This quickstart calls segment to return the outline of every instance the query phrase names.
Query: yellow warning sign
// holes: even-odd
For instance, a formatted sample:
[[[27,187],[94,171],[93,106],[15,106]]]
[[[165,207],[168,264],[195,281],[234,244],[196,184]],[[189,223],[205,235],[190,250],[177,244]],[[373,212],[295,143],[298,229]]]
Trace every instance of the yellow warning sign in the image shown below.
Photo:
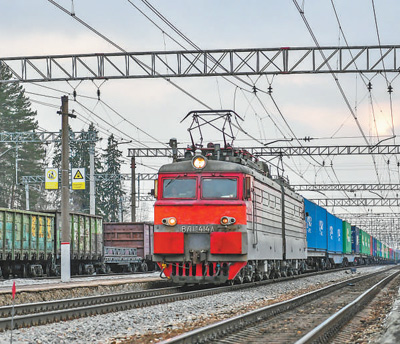
[[[58,169],[56,168],[46,168],[45,173],[45,189],[58,189]]]
[[[73,168],[71,169],[72,183],[72,190],[81,190],[85,189],[85,168]]]
[[[83,179],[83,177],[80,171],[78,169],[77,172],[76,172],[74,177],[72,178],[77,179]]]

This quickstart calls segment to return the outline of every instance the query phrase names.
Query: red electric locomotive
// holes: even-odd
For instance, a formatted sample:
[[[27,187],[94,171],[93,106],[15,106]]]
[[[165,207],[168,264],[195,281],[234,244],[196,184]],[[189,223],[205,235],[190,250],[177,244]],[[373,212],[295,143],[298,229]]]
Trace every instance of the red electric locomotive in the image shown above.
[[[200,283],[213,283],[218,284],[230,281],[258,280],[282,275],[295,274],[304,268],[307,254],[303,199],[286,186],[273,180],[269,175],[267,165],[262,162],[257,162],[249,154],[234,149],[228,143],[222,148],[217,144],[209,144],[206,149],[193,145],[182,158],[160,168],[155,190],[157,200],[154,209],[154,259],[160,266],[164,274],[175,282],[183,284]]]

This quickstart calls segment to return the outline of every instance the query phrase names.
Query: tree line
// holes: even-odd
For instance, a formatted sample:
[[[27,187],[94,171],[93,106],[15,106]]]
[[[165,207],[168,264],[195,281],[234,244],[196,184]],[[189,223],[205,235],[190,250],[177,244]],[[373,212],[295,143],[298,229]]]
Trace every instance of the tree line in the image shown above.
[[[47,144],[43,143],[20,142],[16,143],[0,142],[0,207],[6,208],[25,209],[25,189],[21,182],[23,176],[31,176],[44,175],[46,167],[61,168],[61,142],[55,143],[54,150],[50,157],[46,153]],[[121,178],[122,153],[118,148],[118,143],[114,136],[109,135],[106,149],[98,149],[94,143],[95,159],[94,174],[105,174],[114,176],[96,182],[95,196],[96,204],[96,214],[103,216],[104,221],[114,222],[119,221],[119,212],[128,209],[125,202],[120,202],[125,195]],[[29,132],[40,131],[37,119],[37,112],[31,109],[31,103],[20,83],[0,83],[0,132]],[[61,189],[52,191],[44,189],[44,185],[34,185],[29,188],[29,197],[30,209],[40,211],[60,209]],[[86,175],[90,175],[90,147],[91,143],[80,139],[86,133],[82,130],[75,140],[70,141],[70,154],[69,158],[71,167],[85,168]],[[73,190],[70,194],[70,207],[72,211],[89,213],[90,205],[89,186],[87,182],[85,190]],[[11,74],[4,64],[0,63],[0,76],[2,80],[11,80]],[[92,122],[87,131],[97,131]]]

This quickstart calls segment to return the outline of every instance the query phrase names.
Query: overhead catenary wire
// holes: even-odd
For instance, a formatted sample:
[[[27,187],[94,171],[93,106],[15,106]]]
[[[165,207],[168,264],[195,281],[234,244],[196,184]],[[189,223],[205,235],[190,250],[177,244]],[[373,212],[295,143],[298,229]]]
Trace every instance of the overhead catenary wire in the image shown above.
[[[56,2],[52,0],[48,0],[48,1],[80,23],[97,35],[122,52],[126,53],[127,51],[111,40],[94,28],[78,17],[74,13],[74,16],[72,13]],[[206,108],[211,109],[211,108],[198,98],[193,95],[166,77],[163,77],[163,79],[200,104]],[[136,63],[146,70],[150,72],[152,68],[143,62],[137,60],[134,56],[130,56]]]
[[[69,11],[59,4],[52,0],[47,0],[51,3],[60,9],[65,13],[66,13],[93,32],[97,35],[105,40],[113,46],[122,52],[126,52],[124,49],[108,38],[102,34],[97,30],[78,17],[74,14]],[[174,83],[168,78],[163,78],[181,91],[197,101],[206,108],[210,110],[213,109],[207,105],[203,102],[195,97],[191,94],[178,85]],[[235,126],[240,130],[246,135],[255,140],[257,140],[255,137],[251,135],[238,124]],[[150,70],[150,67],[145,64],[141,62],[140,65]],[[163,21],[167,23],[170,22],[163,16]],[[177,30],[173,30],[178,33],[180,31],[176,29]],[[150,5],[146,0],[146,5]],[[153,6],[154,10],[159,13]],[[134,59],[134,57],[130,57]],[[258,142],[261,143],[263,142]]]
[[[124,117],[121,113],[116,110],[109,104],[105,102],[101,99],[100,102],[97,98],[89,96],[81,95],[79,96],[85,98],[86,98],[94,100],[97,100],[97,103],[101,103],[102,104],[108,109],[114,113],[124,121],[131,125],[132,126],[137,130],[144,134],[156,142],[166,146],[166,144],[156,138],[155,137],[144,130],[140,128],[131,121]],[[59,97],[33,92],[26,91],[26,93],[38,96],[40,96],[52,99],[59,99]],[[44,105],[49,106],[55,108],[59,108],[59,106],[54,104],[55,105],[46,103],[41,105]],[[59,91],[60,92],[69,94],[71,96],[70,92]],[[33,101],[40,104],[44,102],[42,102],[35,100]],[[128,136],[128,133],[123,135]],[[59,90],[54,89],[52,89],[57,91]],[[93,110],[90,111],[93,113]],[[143,142],[142,140],[139,142]]]
[[[178,29],[164,16],[147,0],[140,0],[154,13],[169,27],[180,37],[192,47],[198,51],[201,51],[201,48],[198,46]],[[164,31],[159,26],[140,10],[137,6],[133,4],[131,0],[126,0],[133,6],[137,9],[158,28],[164,33]],[[281,132],[277,124],[272,118],[270,114],[266,110],[265,106],[263,106],[264,110],[275,126]],[[238,81],[244,82],[247,86],[251,86],[251,83],[245,82],[242,78],[235,76]],[[286,120],[281,113],[283,119],[295,138],[297,139]],[[182,44],[178,43],[182,48],[186,49]],[[172,40],[177,43],[175,39]],[[263,102],[259,99],[260,103]],[[169,34],[168,37],[172,37]],[[240,87],[237,84],[236,87]],[[268,93],[265,90],[264,93]],[[225,81],[227,79],[224,77]],[[251,103],[247,100],[249,104]],[[238,129],[241,130],[242,128]],[[236,93],[236,88],[235,91]],[[275,105],[276,107],[276,102]]]
[[[335,73],[333,72],[329,62],[326,58],[322,50],[319,51],[326,64],[332,76],[347,107],[355,121],[357,126],[365,141],[368,146],[370,145],[363,130],[357,117],[354,112],[346,95]],[[305,16],[304,11],[298,4],[297,0],[293,0],[294,5],[295,5],[315,44],[320,49],[320,45],[306,17]],[[372,155],[372,158],[378,181],[378,183],[381,183],[375,159]]]

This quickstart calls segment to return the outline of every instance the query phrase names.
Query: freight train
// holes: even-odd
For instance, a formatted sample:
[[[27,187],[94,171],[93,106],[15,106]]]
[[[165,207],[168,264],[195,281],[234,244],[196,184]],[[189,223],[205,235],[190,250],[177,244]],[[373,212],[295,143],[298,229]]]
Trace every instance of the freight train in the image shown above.
[[[0,208],[0,273],[6,279],[11,275],[23,277],[33,277],[45,275],[60,275],[61,237],[61,213],[56,211],[36,212]],[[70,213],[71,249],[71,273],[75,274],[92,273],[99,267],[105,269],[102,265],[103,249],[102,218],[98,216],[75,213]]]
[[[294,192],[283,178],[271,178],[267,165],[251,156],[248,152],[235,149],[228,145],[223,148],[218,144],[209,143],[206,148],[188,148],[184,157],[162,166],[159,170],[155,187],[153,260],[160,266],[163,274],[174,282],[182,284],[212,283],[217,284],[259,280],[303,273],[309,269],[324,269],[339,265],[364,264],[382,261],[397,261],[398,253],[360,229],[350,225]]]
[[[147,271],[149,267],[153,268],[150,258],[153,226],[151,223],[104,223],[100,216],[71,212],[70,216],[71,260],[71,274],[75,275],[127,271]],[[0,276],[6,278],[10,276],[29,277],[60,275],[61,241],[61,213],[56,211],[39,212],[0,208]]]

